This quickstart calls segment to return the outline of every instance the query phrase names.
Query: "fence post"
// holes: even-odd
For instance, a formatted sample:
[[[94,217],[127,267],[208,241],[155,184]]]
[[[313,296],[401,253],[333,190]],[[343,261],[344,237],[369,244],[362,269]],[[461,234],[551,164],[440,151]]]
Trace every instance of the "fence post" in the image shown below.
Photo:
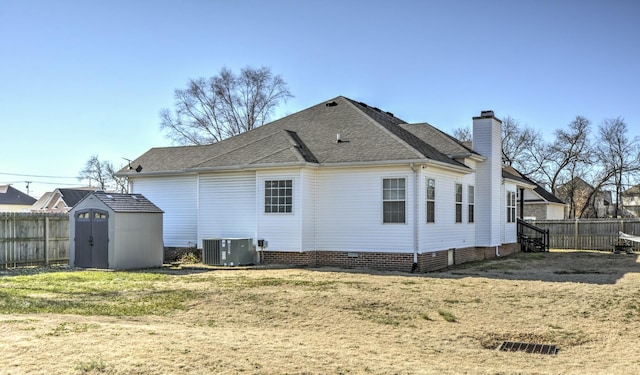
[[[578,250],[578,245],[579,223],[579,219],[577,218],[575,219],[574,234],[574,250]]]
[[[45,214],[44,221],[44,262],[45,266],[49,266],[49,259],[48,255],[49,245],[49,217]]]

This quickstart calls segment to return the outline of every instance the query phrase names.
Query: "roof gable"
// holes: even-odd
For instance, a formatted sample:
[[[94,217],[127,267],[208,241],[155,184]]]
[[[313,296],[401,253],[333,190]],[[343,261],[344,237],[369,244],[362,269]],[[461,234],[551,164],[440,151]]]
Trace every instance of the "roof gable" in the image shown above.
[[[52,197],[52,195],[55,193],[51,192],[46,192],[33,204],[31,210],[43,210],[48,208],[47,206]]]

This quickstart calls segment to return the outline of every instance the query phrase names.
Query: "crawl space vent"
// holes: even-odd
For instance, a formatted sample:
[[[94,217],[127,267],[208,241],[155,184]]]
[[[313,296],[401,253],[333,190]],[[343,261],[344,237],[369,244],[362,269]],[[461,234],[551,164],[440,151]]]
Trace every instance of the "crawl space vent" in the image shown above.
[[[542,344],[528,343],[516,342],[504,341],[499,348],[499,350],[504,351],[508,351],[512,352],[519,351],[524,351],[528,353],[537,354],[546,354],[553,355],[557,354],[558,348],[554,345]]]

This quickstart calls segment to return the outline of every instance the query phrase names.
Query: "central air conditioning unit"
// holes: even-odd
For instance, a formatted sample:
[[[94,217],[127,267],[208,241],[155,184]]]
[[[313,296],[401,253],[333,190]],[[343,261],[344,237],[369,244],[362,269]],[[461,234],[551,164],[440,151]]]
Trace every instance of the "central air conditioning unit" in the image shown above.
[[[228,238],[224,239],[203,239],[203,263],[207,265],[232,266],[250,265],[257,263],[257,253],[252,239],[243,239]]]

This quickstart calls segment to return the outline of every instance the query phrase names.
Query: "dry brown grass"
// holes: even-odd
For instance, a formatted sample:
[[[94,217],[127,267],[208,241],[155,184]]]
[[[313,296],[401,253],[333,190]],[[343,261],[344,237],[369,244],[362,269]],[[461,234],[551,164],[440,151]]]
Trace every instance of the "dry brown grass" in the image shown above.
[[[428,374],[432,373],[507,374],[623,374],[640,373],[640,265],[636,256],[585,252],[555,251],[547,254],[524,254],[424,275],[360,272],[331,269],[272,269],[199,272],[177,272],[163,288],[187,288],[197,293],[186,310],[178,310],[166,316],[118,317],[34,314],[0,315],[0,373],[209,374]],[[555,344],[561,349],[557,355],[500,352],[494,349],[504,340]]]

